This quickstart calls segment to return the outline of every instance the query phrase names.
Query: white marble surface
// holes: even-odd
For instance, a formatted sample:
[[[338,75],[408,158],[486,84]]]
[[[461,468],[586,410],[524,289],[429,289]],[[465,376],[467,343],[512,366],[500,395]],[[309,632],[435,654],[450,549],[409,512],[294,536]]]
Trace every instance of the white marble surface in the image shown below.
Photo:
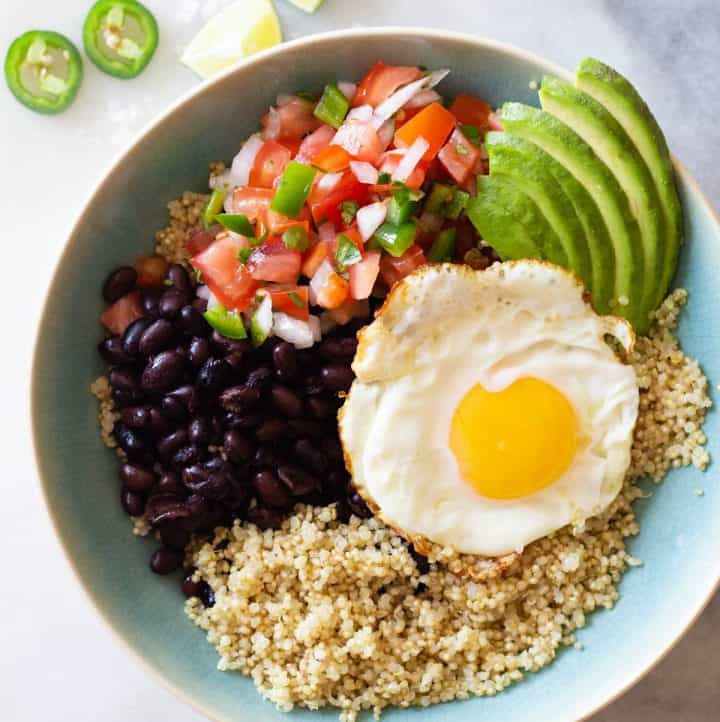
[[[177,62],[178,51],[199,26],[203,13],[210,13],[227,0],[145,0],[158,16],[163,39],[158,55],[144,75],[133,82],[112,81],[86,62],[86,79],[76,105],[64,115],[51,119],[31,114],[16,104],[4,87],[0,88],[0,194],[3,223],[2,254],[6,275],[0,290],[3,338],[0,344],[0,441],[3,463],[1,547],[4,551],[0,599],[0,718],[6,722],[81,722],[171,719],[175,722],[200,722],[202,717],[173,698],[122,649],[89,608],[55,542],[39,494],[27,423],[28,375],[34,333],[43,295],[68,225],[91,187],[130,136],[197,80]],[[505,0],[495,3],[472,0],[331,0],[314,16],[308,16],[281,0],[276,1],[287,38],[352,25],[413,24],[462,30],[515,43],[571,67],[586,54],[596,54],[626,72],[639,86],[660,119],[672,147],[698,179],[717,208],[720,197],[720,176],[716,168],[720,138],[718,78],[720,67],[720,7],[717,0],[573,0]],[[632,691],[597,715],[592,722],[711,722],[720,719],[720,597],[716,599],[697,624],[664,661]],[[78,41],[82,20],[91,0],[0,0],[0,48],[3,54],[12,38],[29,28],[55,28]],[[12,351],[5,339],[16,339]]]

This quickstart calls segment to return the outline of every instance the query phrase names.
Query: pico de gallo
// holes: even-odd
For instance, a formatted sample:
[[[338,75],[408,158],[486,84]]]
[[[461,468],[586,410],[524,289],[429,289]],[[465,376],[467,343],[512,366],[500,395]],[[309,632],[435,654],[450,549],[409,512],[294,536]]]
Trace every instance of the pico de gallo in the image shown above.
[[[203,215],[203,227],[189,242],[191,261],[208,301],[207,320],[218,332],[231,338],[250,337],[257,345],[273,333],[301,348],[319,341],[323,328],[367,314],[368,298],[384,296],[392,285],[427,262],[461,261],[487,266],[489,255],[463,211],[475,188],[477,175],[488,171],[483,145],[484,134],[497,123],[489,105],[480,98],[462,94],[447,104],[435,88],[449,72],[376,63],[359,83],[330,82],[318,98],[305,93],[281,95],[261,120],[262,129],[248,138],[228,168],[210,179],[212,192]]]

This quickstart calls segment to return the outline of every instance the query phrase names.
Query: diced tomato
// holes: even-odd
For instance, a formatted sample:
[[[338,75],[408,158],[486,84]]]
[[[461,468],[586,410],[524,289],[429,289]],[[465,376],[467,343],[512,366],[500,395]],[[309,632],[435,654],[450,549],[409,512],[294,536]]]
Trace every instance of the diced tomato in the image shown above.
[[[401,257],[394,257],[388,254],[384,254],[380,262],[380,273],[385,283],[390,287],[400,280],[414,271],[425,263],[425,257],[422,249],[417,245],[412,245]]]
[[[280,142],[291,153],[291,157],[295,158],[303,142],[303,139],[286,139]]]
[[[203,280],[222,304],[228,308],[241,311],[249,306],[259,285],[256,280],[252,277],[244,265],[240,263],[237,256],[240,249],[247,246],[247,241],[241,237],[224,233],[219,235],[217,239],[206,249],[192,258],[193,265],[201,271]]]
[[[475,228],[467,217],[464,214],[454,225],[456,229],[455,256],[462,260],[467,252],[473,248],[477,247],[480,240],[479,236]]]
[[[474,96],[460,94],[456,97],[449,110],[461,125],[472,125],[483,131],[488,129],[488,118],[492,110],[489,104],[485,101]]]
[[[304,257],[301,269],[302,274],[308,278],[312,278],[317,270],[323,262],[323,261],[332,257],[332,253],[331,244],[325,241],[319,241],[316,245],[307,251]]]
[[[167,261],[161,256],[154,255],[152,256],[140,256],[135,260],[134,267],[137,273],[137,278],[136,285],[140,287],[149,287],[162,285],[165,278],[166,278],[169,266]]]
[[[270,293],[273,310],[281,312],[303,321],[309,320],[309,286],[271,286],[265,287]]]
[[[215,236],[210,232],[204,229],[200,229],[193,234],[185,243],[186,248],[190,256],[193,256],[198,254],[204,250],[215,240]]]
[[[305,206],[296,219],[284,216],[270,209],[266,210],[262,217],[263,223],[263,230],[258,234],[261,235],[265,230],[274,235],[281,235],[289,228],[296,226],[300,226],[304,227],[306,231],[310,232],[310,222],[311,217],[309,209]]]
[[[355,300],[368,298],[372,291],[379,273],[380,267],[381,251],[367,251],[360,262],[349,266],[349,273],[350,295]]]
[[[331,271],[328,275],[323,284],[315,291],[317,305],[327,309],[334,309],[340,306],[348,298],[349,292],[349,283],[342,278],[337,272]]]
[[[282,144],[273,140],[267,140],[263,145],[258,152],[249,176],[249,183],[250,187],[272,188],[274,180],[282,175],[285,168],[291,159],[291,152]]]
[[[327,124],[323,124],[315,131],[303,139],[295,158],[299,162],[309,164],[313,158],[331,143],[337,130]]]
[[[140,291],[134,290],[117,300],[102,313],[100,317],[101,323],[113,334],[122,335],[131,323],[144,315],[142,309],[140,299]]]
[[[333,140],[333,144],[343,147],[353,159],[376,164],[383,151],[383,147],[378,135],[377,131],[371,122],[352,119],[345,122],[338,130]]]
[[[380,172],[392,175],[395,171],[404,155],[404,150],[394,150],[386,151],[383,155],[380,161]],[[419,189],[425,180],[427,164],[422,160],[411,173],[405,182],[406,187],[413,189]],[[377,186],[381,190],[384,186]]]
[[[423,73],[418,67],[404,66],[389,66],[377,61],[360,83],[352,103],[354,107],[367,104],[376,107],[401,87],[422,77]]]
[[[318,225],[329,220],[337,226],[343,226],[341,203],[352,200],[357,201],[360,206],[365,205],[369,195],[369,186],[359,183],[352,172],[346,172],[335,186],[328,192],[323,191],[315,184],[308,200],[314,221]]]
[[[366,300],[358,300],[348,297],[342,304],[335,308],[327,311],[328,316],[339,325],[347,324],[351,319],[361,316],[369,315],[369,307]]]
[[[471,142],[457,127],[447,143],[441,150],[438,157],[452,177],[459,185],[465,186],[472,176],[481,155],[480,148]]]
[[[364,250],[364,243],[361,236],[356,224],[351,227],[345,228],[342,233],[345,237],[352,241],[361,252]],[[336,241],[337,244],[337,238]]]
[[[249,187],[236,188],[233,192],[231,207],[233,213],[246,215],[251,222],[256,222],[269,207],[275,192],[271,189]]]
[[[312,158],[312,164],[327,173],[334,173],[346,170],[349,166],[351,158],[348,152],[342,147],[338,145],[330,145],[318,153]]]
[[[435,102],[425,107],[416,115],[397,130],[395,134],[395,146],[400,147],[410,147],[418,137],[422,136],[430,145],[422,159],[430,162],[437,154],[455,127],[457,122],[455,117],[439,103]]]
[[[248,272],[255,280],[279,283],[296,283],[299,278],[302,256],[299,251],[286,248],[283,243],[271,239],[251,253],[247,263]]]
[[[322,123],[313,114],[314,104],[310,101],[298,97],[294,97],[284,105],[276,109],[280,117],[280,130],[276,140],[280,141],[300,139],[307,134],[317,129]],[[269,120],[269,113],[261,119],[262,126],[267,128]]]

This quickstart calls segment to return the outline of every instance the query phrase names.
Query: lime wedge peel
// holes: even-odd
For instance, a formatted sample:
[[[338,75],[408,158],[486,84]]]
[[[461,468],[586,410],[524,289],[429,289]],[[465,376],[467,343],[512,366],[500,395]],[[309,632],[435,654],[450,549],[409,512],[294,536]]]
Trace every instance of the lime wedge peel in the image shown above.
[[[323,4],[324,0],[288,0],[291,4],[309,13],[313,13],[319,6]]]
[[[201,77],[207,79],[243,59],[255,53],[281,43],[283,39],[278,18],[271,0],[237,0],[212,17],[193,39],[182,54],[181,61]],[[310,0],[309,4],[318,1]]]

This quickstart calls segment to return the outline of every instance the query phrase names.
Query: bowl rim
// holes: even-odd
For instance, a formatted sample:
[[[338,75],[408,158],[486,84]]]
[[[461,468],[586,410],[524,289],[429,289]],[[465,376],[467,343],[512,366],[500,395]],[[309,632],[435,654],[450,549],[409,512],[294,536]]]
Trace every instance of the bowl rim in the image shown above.
[[[144,139],[173,115],[195,100],[211,87],[218,85],[235,73],[249,71],[269,58],[280,56],[293,50],[318,43],[367,37],[400,36],[451,41],[488,49],[537,65],[545,73],[550,73],[569,81],[574,76],[568,69],[535,53],[509,43],[467,33],[419,26],[393,26],[366,26],[315,33],[281,43],[238,62],[187,91],[142,127],[114,157],[87,193],[67,231],[60,253],[56,257],[41,307],[39,328],[43,328],[50,310],[50,298],[56,284],[58,273],[70,251],[71,242],[93,208],[95,199],[112,177],[127,162]],[[61,524],[50,503],[48,484],[41,459],[38,422],[40,403],[38,387],[39,355],[39,333],[33,345],[31,370],[30,407],[33,459],[44,505],[56,539],[77,583],[89,604],[111,634],[140,665],[178,699],[214,722],[234,722],[207,709],[203,703],[193,698],[141,654],[122,633],[112,618],[96,599],[91,586],[82,576],[71,553]],[[720,566],[713,581],[710,576],[701,603],[686,618],[675,636],[659,655],[640,669],[611,695],[573,721],[583,722],[607,707],[631,689],[666,657],[697,620],[720,587]],[[671,154],[676,173],[704,206],[720,238],[720,216],[695,179],[675,155]]]

